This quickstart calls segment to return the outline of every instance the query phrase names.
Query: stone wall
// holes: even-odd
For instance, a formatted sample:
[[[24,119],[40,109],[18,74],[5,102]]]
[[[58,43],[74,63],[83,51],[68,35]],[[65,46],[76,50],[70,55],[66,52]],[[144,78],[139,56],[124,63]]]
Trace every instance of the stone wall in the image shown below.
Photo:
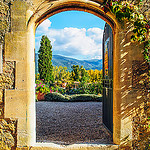
[[[0,119],[0,148],[3,150],[13,150],[13,149],[15,150],[17,142],[17,122],[16,120],[8,119],[4,118],[6,119]]]
[[[15,89],[15,62],[7,61],[3,64],[3,73],[0,74],[0,89]]]
[[[133,61],[133,66],[132,64],[133,71],[133,75],[132,79],[133,89],[135,93],[139,93],[137,95],[137,100],[134,105],[135,112],[132,119],[133,132],[132,133],[133,138],[132,147],[135,149],[141,150],[142,149],[149,149],[150,147],[149,142],[150,144],[150,94],[150,83],[149,85],[150,76],[147,75],[150,73],[150,64],[144,61]],[[149,22],[149,26],[150,24],[150,19],[149,21],[150,15],[150,9],[149,11],[150,6],[150,2],[146,0],[143,0],[140,4],[140,11],[142,12]],[[139,1],[135,0],[134,3],[138,2]],[[149,31],[150,33],[150,28]]]
[[[0,147],[3,149],[15,149],[17,141],[17,132],[16,128],[17,126],[17,121],[14,119],[4,118],[4,103],[5,105],[4,99],[4,95],[5,89],[10,89],[10,90],[15,88],[15,62],[5,62],[3,65],[3,73],[0,74],[0,140]]]
[[[28,39],[33,39],[36,26],[35,22],[40,18],[39,23],[47,17],[43,15],[45,12],[52,9],[51,15],[52,15],[55,7],[59,10],[59,5],[65,4],[67,3],[65,10],[72,10],[68,6],[73,5],[67,1],[55,1],[23,0],[15,0],[10,2],[9,0],[2,0],[0,3],[0,26],[2,29],[0,32],[0,45],[3,45],[3,73],[0,74],[0,146],[3,149],[13,149],[16,147],[30,147],[34,141],[32,136],[35,129],[34,124],[30,124],[34,119],[34,100],[31,101],[34,93],[33,88],[34,90],[34,44]],[[114,60],[115,64],[114,71],[114,111],[114,124],[115,142],[117,145],[119,142],[121,149],[142,149],[148,146],[150,140],[149,136],[150,134],[150,130],[149,126],[150,122],[148,118],[150,115],[150,109],[148,93],[149,88],[148,83],[149,79],[147,75],[148,67],[144,61],[143,56],[139,50],[143,48],[136,43],[129,43],[130,35],[127,28],[123,29],[119,28],[115,34],[117,42],[116,47],[116,52],[114,52],[114,56],[118,60]],[[103,0],[97,0],[91,3],[83,0],[79,0],[76,5],[76,10],[79,10],[79,5],[86,9],[95,9],[95,14],[100,8],[99,4],[102,4]],[[141,6],[141,10],[149,19],[150,12],[147,8],[149,7],[149,2],[145,0]],[[100,9],[101,16],[106,22],[108,18],[111,20],[116,21],[113,15],[104,13]],[[58,10],[57,13],[62,11]],[[35,149],[39,149],[37,146]],[[131,132],[132,134],[128,136]]]
[[[10,0],[1,0],[0,3],[0,30],[1,28],[0,33],[0,43],[3,43],[4,41],[4,37],[6,32],[10,31],[11,18],[10,13]]]
[[[7,61],[9,62],[5,62],[3,68],[3,73],[0,74],[0,118],[4,118],[4,93],[5,89],[14,89],[15,87],[15,62],[11,62]]]
[[[150,108],[149,89],[149,77],[148,75],[149,67],[147,63],[142,61],[134,61],[133,64],[133,78],[132,76],[133,89],[135,93],[139,93],[137,95],[137,101],[135,101],[134,106],[135,112],[132,119],[133,133],[132,131],[133,137],[132,147],[135,149],[149,149],[150,147],[149,143],[150,143]]]
[[[15,149],[17,141],[17,120],[14,119],[4,118],[4,108],[5,100],[4,102],[5,89],[14,89],[15,87],[15,62],[13,61],[5,61],[5,53],[4,48],[5,40],[4,42],[5,36],[5,34],[10,31],[11,20],[10,11],[10,0],[5,0],[0,1],[0,29],[1,27],[0,34],[0,45],[2,45],[2,56],[0,56],[3,60],[2,59],[2,64],[3,68],[2,69],[2,73],[0,73],[0,148],[4,150]]]

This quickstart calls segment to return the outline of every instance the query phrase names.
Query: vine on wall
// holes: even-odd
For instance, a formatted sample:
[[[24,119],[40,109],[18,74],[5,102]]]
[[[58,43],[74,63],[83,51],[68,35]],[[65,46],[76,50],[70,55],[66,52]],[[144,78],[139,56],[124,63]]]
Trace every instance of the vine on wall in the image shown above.
[[[115,15],[119,22],[123,23],[123,25],[126,21],[126,23],[130,23],[133,34],[131,37],[131,41],[137,41],[141,44],[142,42],[144,45],[143,52],[145,60],[150,64],[150,42],[149,37],[150,27],[150,23],[146,18],[140,11],[140,5],[142,5],[142,0],[140,0],[141,2],[137,3],[139,4],[134,5],[134,2],[130,2],[119,0],[106,0],[104,4],[103,10],[106,12],[110,11]]]

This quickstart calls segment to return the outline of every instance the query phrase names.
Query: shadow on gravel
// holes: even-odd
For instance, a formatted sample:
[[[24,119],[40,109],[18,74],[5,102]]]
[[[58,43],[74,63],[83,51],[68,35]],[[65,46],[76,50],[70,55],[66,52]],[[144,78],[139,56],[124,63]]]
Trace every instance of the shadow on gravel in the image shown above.
[[[102,123],[102,102],[68,102],[36,102],[36,138],[37,142],[53,143],[66,145],[73,144],[85,143],[102,144],[109,144],[113,143],[111,135]]]

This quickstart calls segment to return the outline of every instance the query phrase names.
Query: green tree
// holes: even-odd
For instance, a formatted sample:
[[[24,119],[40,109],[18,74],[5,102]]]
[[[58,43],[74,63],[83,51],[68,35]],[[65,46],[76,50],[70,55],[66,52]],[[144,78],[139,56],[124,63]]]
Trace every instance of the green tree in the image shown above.
[[[53,67],[53,69],[54,81],[58,83],[59,82],[68,82],[70,79],[70,73],[71,72],[67,71],[67,67],[58,66],[60,67],[57,66]]]
[[[71,75],[72,80],[75,81],[79,81],[79,74],[80,72],[79,65],[74,65],[70,68],[72,68]]]
[[[87,74],[88,73],[90,78],[90,82],[99,82],[102,78],[102,74],[103,74],[101,69],[100,71],[96,69],[94,70],[87,70]]]
[[[38,60],[38,67],[39,65],[38,70],[40,75],[40,79],[44,79],[45,84],[46,83],[51,82],[53,82],[54,79],[53,74],[52,57],[52,47],[51,42],[48,38],[47,36],[43,35],[40,43],[40,48],[38,52],[39,59]]]
[[[80,72],[81,76],[80,81],[85,83],[86,82],[89,80],[89,76],[86,70],[86,69],[83,68],[83,66],[80,67]]]

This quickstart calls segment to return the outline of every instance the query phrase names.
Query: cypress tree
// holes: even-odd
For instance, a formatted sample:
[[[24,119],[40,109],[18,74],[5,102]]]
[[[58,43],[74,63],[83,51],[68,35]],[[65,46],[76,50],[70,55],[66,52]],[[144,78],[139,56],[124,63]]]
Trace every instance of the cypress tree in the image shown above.
[[[39,58],[38,61],[38,70],[40,75],[40,79],[44,79],[45,84],[46,83],[51,82],[53,82],[54,79],[53,74],[52,58],[52,47],[51,42],[48,38],[47,36],[43,35],[41,40],[40,43],[40,47],[38,53]]]

